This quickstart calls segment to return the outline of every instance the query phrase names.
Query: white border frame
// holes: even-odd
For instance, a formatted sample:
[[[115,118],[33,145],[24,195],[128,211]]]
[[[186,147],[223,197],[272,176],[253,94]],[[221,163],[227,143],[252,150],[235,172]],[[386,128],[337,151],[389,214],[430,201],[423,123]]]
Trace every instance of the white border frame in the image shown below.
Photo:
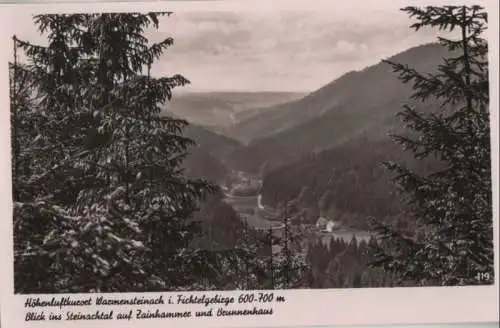
[[[237,327],[260,327],[321,325],[405,324],[487,322],[497,322],[499,299],[498,293],[499,261],[498,247],[499,197],[498,151],[499,147],[498,57],[498,0],[482,1],[401,1],[401,7],[412,4],[416,5],[469,3],[487,6],[489,17],[488,39],[489,45],[491,110],[494,221],[495,267],[495,284],[491,286],[459,287],[391,288],[357,289],[299,290],[274,291],[287,298],[287,304],[274,304],[274,314],[270,316],[223,317],[217,318],[165,319],[121,321],[75,321],[71,323],[76,327],[90,325],[105,325],[109,328],[135,325],[139,326],[162,327],[170,325],[177,327]],[[14,33],[15,11],[20,10],[37,13],[50,12],[154,11],[231,10],[305,10],[313,8],[317,10],[338,10],[339,6],[349,8],[348,1],[306,0],[230,0],[226,1],[184,1],[109,3],[63,3],[52,4],[48,7],[46,3],[30,4],[0,4],[0,44],[5,45],[0,48],[0,100],[2,104],[0,123],[0,152],[2,160],[0,166],[0,206],[2,213],[0,224],[0,256],[1,319],[5,328],[34,326],[49,327],[62,323],[51,321],[33,323],[24,321],[26,295],[13,295],[12,200],[11,201],[10,123],[7,59],[11,58],[11,38]],[[174,305],[164,309],[172,311],[188,308]],[[105,296],[132,296],[145,294],[110,294]],[[241,292],[223,292],[225,296],[237,296]],[[162,293],[166,297],[180,293]],[[194,311],[202,308],[193,306],[188,309]],[[192,294],[216,294],[200,292]],[[132,307],[121,307],[128,310]],[[81,295],[66,295],[76,297]]]

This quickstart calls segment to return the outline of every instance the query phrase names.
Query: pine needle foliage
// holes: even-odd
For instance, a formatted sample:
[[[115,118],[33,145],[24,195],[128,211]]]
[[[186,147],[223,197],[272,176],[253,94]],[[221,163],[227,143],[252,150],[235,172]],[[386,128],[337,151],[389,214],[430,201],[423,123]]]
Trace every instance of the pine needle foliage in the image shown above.
[[[215,187],[203,180],[187,179],[180,166],[193,142],[182,134],[188,122],[161,115],[162,106],[172,98],[172,89],[190,83],[181,75],[153,78],[150,74],[151,65],[174,43],[172,37],[156,43],[148,41],[147,30],[158,28],[162,17],[172,13],[125,13],[37,15],[33,19],[40,33],[47,38],[47,45],[37,45],[14,38],[15,57],[11,67],[11,102],[12,122],[15,261],[15,292],[21,293],[68,292],[120,292],[185,289],[199,281],[195,268],[203,261],[200,251],[190,246],[190,241],[200,230],[191,217],[208,193],[215,191]],[[25,60],[19,60],[19,52],[23,53]]]
[[[425,106],[432,105],[437,109],[429,115],[419,111],[417,106],[406,105],[399,115],[411,134],[393,137],[395,141],[414,154],[418,161],[434,160],[442,164],[440,169],[426,174],[421,174],[397,163],[385,163],[386,167],[395,174],[394,181],[400,189],[409,209],[406,215],[416,222],[417,230],[409,232],[399,231],[389,226],[374,222],[381,235],[381,240],[375,252],[376,260],[373,264],[395,273],[402,285],[406,284],[428,286],[489,284],[493,283],[493,244],[489,104],[488,59],[488,43],[482,36],[487,26],[487,14],[481,6],[430,6],[422,8],[408,7],[401,9],[417,22],[410,26],[416,31],[425,27],[431,27],[443,32],[457,31],[459,35],[458,40],[439,38],[439,43],[449,49],[450,57],[445,58],[434,74],[423,74],[405,65],[389,62],[403,83],[412,83],[414,91],[411,101]],[[487,274],[491,279],[476,279]]]

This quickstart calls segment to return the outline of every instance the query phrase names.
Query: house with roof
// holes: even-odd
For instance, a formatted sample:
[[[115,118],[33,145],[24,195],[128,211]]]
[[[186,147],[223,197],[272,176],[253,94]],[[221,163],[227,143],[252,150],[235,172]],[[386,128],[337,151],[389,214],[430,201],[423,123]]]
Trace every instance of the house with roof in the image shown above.
[[[316,223],[316,228],[320,230],[325,229],[326,229],[326,224],[327,226],[328,220],[324,217],[319,217]]]
[[[340,228],[340,223],[329,219],[324,217],[319,217],[316,223],[316,228],[321,231],[324,232],[331,232],[339,228]]]

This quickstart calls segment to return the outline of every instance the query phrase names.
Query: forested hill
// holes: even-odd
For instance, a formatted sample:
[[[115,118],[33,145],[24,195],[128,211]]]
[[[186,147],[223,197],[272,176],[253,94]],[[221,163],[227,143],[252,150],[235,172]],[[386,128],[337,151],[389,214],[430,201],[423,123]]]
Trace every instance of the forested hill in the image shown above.
[[[176,93],[167,107],[169,111],[180,117],[187,119],[191,123],[208,128],[213,131],[219,132],[224,131],[245,118],[253,115],[254,109],[289,102],[304,96],[304,94],[293,92],[240,92],[236,91],[228,92],[189,92],[184,92]]]
[[[228,159],[234,152],[243,147],[241,143],[234,139],[218,134],[198,125],[190,124],[186,129],[185,136],[195,141],[198,148],[202,148],[221,160],[221,161],[226,162]]]
[[[328,217],[342,222],[348,226],[364,229],[368,228],[367,217],[375,217],[382,220],[397,221],[404,225],[408,224],[407,218],[399,216],[403,211],[401,199],[391,181],[391,175],[381,164],[386,161],[394,161],[406,163],[418,172],[423,172],[435,169],[439,163],[432,161],[415,161],[411,154],[402,150],[400,146],[387,138],[371,138],[367,135],[363,135],[330,150],[304,157],[298,161],[268,173],[264,179],[262,191],[263,203],[274,206],[280,203],[294,199],[299,202],[299,207],[310,209],[311,213]]]
[[[217,182],[221,181],[230,171],[230,164],[234,153],[241,153],[240,148],[244,147],[239,141],[212,131],[207,128],[191,122],[188,118],[180,116],[170,111],[164,110],[161,115],[180,118],[187,120],[189,124],[186,128],[183,135],[196,143],[188,148],[188,155],[183,165],[188,175],[197,178],[202,178]]]
[[[187,149],[189,153],[183,164],[187,174],[192,177],[198,178],[202,178],[217,182],[223,179],[230,171],[228,164],[231,160],[231,156],[243,146],[240,142],[225,136],[218,134],[198,125],[190,123],[186,128],[183,135],[196,143]],[[177,116],[165,111],[163,114],[167,116]]]
[[[401,83],[388,64],[382,62],[358,72],[349,73],[299,101],[286,104],[250,119],[235,127],[235,136],[253,139],[247,148],[235,156],[241,168],[247,171],[257,171],[264,161],[276,168],[296,161],[306,154],[334,148],[350,140],[367,133],[379,136],[384,136],[399,126],[399,121],[394,119],[394,115],[400,110],[403,103],[407,102],[412,91],[409,85]],[[433,72],[448,52],[439,44],[428,44],[413,48],[392,57],[388,60],[408,65],[421,72]]]
[[[196,125],[190,124],[186,129],[185,136],[193,140],[196,144],[188,149],[190,154],[186,159],[184,163],[188,175],[198,178],[204,178],[216,182],[221,181],[230,171],[230,159],[233,153],[243,146],[236,140],[223,136]]]
[[[345,103],[336,107],[320,116],[296,127],[267,138],[255,141],[247,148],[255,154],[252,158],[260,158],[273,168],[265,177],[262,191],[264,203],[274,205],[300,196],[301,207],[310,208],[312,212],[334,218],[350,226],[367,228],[367,218],[371,216],[392,221],[396,220],[400,226],[412,224],[399,214],[403,212],[401,201],[391,180],[391,176],[381,164],[387,161],[403,162],[420,172],[436,168],[438,164],[435,160],[416,161],[410,152],[406,152],[391,140],[390,134],[398,134],[407,133],[396,113],[402,110],[402,105],[408,102],[411,91],[410,87],[400,82],[387,64],[382,63],[357,74],[362,77],[359,87],[348,96]],[[406,63],[411,67],[430,72],[441,62],[444,51],[440,46],[427,45],[413,49],[392,58],[391,61]],[[421,111],[426,112],[437,109],[433,101],[417,107]],[[253,168],[247,165],[247,169],[256,169],[260,163],[256,161]]]

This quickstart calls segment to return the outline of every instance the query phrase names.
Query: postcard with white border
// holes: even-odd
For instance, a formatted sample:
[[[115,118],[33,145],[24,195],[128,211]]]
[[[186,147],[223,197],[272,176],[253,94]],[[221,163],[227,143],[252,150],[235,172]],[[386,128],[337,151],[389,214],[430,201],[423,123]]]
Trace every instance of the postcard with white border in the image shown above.
[[[0,4],[1,174],[1,327],[55,327],[67,323],[74,327],[253,327],[498,322],[498,1],[450,2],[283,0],[230,0],[106,3]]]

